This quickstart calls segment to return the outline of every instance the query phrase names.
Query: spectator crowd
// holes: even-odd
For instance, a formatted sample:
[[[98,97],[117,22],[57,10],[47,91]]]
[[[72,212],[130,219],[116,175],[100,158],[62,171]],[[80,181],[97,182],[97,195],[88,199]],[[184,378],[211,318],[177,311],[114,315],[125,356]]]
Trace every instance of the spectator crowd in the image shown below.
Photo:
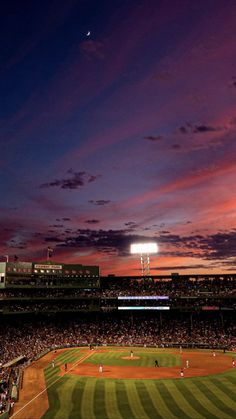
[[[93,288],[81,289],[74,286],[63,288],[63,286],[42,288],[38,287],[2,288],[0,292],[0,311],[14,313],[10,315],[0,314],[0,413],[4,412],[10,400],[10,389],[19,376],[17,368],[3,367],[6,363],[22,356],[26,365],[48,350],[63,347],[87,345],[135,345],[160,347],[179,346],[205,346],[211,348],[236,349],[236,329],[234,317],[236,289],[234,278],[204,279],[176,278],[164,280],[139,280],[135,279],[123,280],[111,279],[106,283],[102,283],[100,288]],[[174,309],[167,312],[123,312],[117,310],[117,300],[120,306],[130,304],[127,300],[116,299],[121,296],[166,296],[170,298],[157,300],[147,299],[132,300],[132,305],[169,305]],[[203,305],[205,310],[221,307],[218,311],[203,311]],[[26,312],[34,312],[34,315],[22,314]],[[96,310],[92,310],[98,306],[102,311]]]
[[[41,353],[49,348],[61,346],[97,344],[96,345],[112,344],[125,345],[145,345],[164,346],[192,344],[197,345],[208,345],[212,347],[226,347],[231,348],[236,346],[236,327],[231,317],[227,316],[228,321],[223,321],[221,316],[214,317],[203,314],[193,315],[184,314],[174,315],[169,313],[160,315],[126,315],[102,314],[95,317],[91,314],[76,318],[69,317],[62,320],[57,317],[51,318],[41,318],[34,321],[28,319],[3,322],[0,326],[0,361],[2,365],[19,356],[24,356],[26,360],[31,361]]]

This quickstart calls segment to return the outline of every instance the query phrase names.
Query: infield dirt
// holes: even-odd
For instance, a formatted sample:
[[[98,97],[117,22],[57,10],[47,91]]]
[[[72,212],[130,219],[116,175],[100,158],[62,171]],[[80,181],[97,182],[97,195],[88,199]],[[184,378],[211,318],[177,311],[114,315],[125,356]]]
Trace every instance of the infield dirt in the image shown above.
[[[44,375],[44,370],[48,365],[55,357],[55,352],[50,352],[40,359],[32,363],[29,367],[25,368],[23,378],[23,387],[20,391],[19,397],[19,401],[15,404],[13,413],[12,418],[21,419],[40,419],[49,407],[47,392],[48,391],[44,391],[46,387]],[[61,350],[58,350],[56,355],[65,352],[66,348]]]
[[[206,376],[221,373],[230,369],[232,365],[230,357],[218,354],[214,358],[212,354],[205,352],[188,352],[180,355],[182,360],[181,366],[169,367],[156,367],[129,366],[131,365],[123,366],[109,366],[103,365],[103,373],[99,372],[99,366],[91,363],[81,364],[74,367],[68,363],[68,369],[72,368],[69,373],[82,376],[90,376],[102,378],[133,379],[170,379],[179,378],[181,369],[184,371],[184,377]],[[127,359],[129,362],[140,357],[123,357],[121,354],[121,359]],[[189,360],[189,367],[186,369],[186,361]],[[64,375],[63,367],[61,367],[61,375]],[[95,352],[104,352],[102,349]],[[169,351],[170,354],[175,352]]]

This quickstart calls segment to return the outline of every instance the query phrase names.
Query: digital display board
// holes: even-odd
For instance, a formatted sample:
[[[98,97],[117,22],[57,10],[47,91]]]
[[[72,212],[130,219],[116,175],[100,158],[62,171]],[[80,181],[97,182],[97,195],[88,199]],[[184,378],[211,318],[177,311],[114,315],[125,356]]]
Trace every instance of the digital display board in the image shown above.
[[[170,306],[120,306],[119,305],[118,310],[170,310]]]
[[[169,296],[118,296],[118,300],[169,300]]]
[[[219,307],[217,306],[202,306],[202,310],[208,311],[212,311],[219,310]]]

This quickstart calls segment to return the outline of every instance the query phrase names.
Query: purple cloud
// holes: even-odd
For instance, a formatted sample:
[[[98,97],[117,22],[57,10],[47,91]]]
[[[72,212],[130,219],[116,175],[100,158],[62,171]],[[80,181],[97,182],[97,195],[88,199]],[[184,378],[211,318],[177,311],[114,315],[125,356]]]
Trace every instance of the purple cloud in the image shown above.
[[[86,183],[90,183],[95,181],[102,175],[91,175],[85,172],[75,172],[71,169],[66,173],[72,174],[70,178],[61,179],[57,179],[40,185],[40,188],[46,188],[57,187],[61,189],[67,189],[74,190],[83,187]]]

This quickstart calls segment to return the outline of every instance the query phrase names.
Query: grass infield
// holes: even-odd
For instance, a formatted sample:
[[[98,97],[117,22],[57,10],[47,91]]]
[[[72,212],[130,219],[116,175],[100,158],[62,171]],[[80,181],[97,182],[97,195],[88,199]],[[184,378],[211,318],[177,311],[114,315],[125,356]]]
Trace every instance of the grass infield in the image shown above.
[[[134,366],[141,367],[139,366],[149,367],[153,367],[155,363],[155,360],[158,360],[159,366],[165,367],[180,366],[181,364],[180,356],[175,354],[167,353],[162,353],[146,351],[134,350],[133,354],[135,358],[133,359],[123,359],[130,356],[130,351],[125,350],[120,352],[121,351],[114,351],[110,350],[112,351],[101,353],[94,353],[89,359],[85,361],[85,363],[102,364],[110,366],[116,365],[117,366]]]
[[[236,417],[236,368],[220,374],[194,378],[153,380],[149,379],[138,380],[132,379],[118,379],[89,377],[66,374],[48,389],[49,409],[44,415],[42,419],[159,419],[179,418],[200,419],[204,418],[211,419],[224,419]],[[180,355],[171,353],[171,350],[153,350],[141,348],[133,348],[134,353],[139,359],[131,360],[123,360],[122,356],[130,356],[130,349],[125,349],[121,352],[109,348],[107,352],[94,353],[83,363],[87,363],[122,366],[129,365],[140,367],[153,367],[156,358],[161,366],[170,367],[180,365]],[[79,349],[74,348],[56,357],[56,364],[73,364],[83,357],[84,353]],[[59,367],[52,368],[50,363],[44,371],[47,387],[59,377],[60,371]]]

